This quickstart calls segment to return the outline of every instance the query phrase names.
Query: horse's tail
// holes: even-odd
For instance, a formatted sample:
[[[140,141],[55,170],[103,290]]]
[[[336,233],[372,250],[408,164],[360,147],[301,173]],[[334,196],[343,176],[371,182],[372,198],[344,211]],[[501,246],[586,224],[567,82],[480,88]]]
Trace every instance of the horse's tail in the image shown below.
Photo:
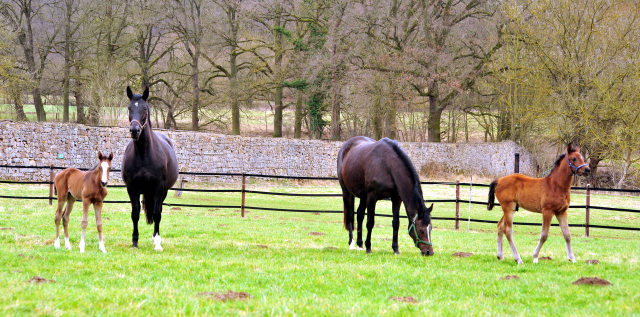
[[[152,213],[148,212],[148,210],[146,207],[146,200],[144,195],[142,195],[141,206],[142,210],[144,211],[147,223],[148,224],[153,224],[154,222]]]
[[[492,210],[495,204],[495,189],[497,185],[498,181],[497,179],[490,183],[490,187],[489,191],[488,198],[487,210]]]

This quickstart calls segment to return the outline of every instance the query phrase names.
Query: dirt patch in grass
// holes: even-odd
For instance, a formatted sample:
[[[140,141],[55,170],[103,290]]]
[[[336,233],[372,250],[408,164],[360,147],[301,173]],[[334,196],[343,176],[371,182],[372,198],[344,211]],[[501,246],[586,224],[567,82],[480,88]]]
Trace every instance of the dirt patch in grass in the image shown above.
[[[521,278],[516,275],[508,275],[506,276],[498,278],[501,280],[510,280],[519,279]]]
[[[320,215],[320,213],[318,212],[315,212],[311,214],[315,215]]]
[[[542,256],[544,257],[539,257],[539,260],[553,260],[553,258],[548,256]]]
[[[228,224],[218,224],[218,227],[223,227],[230,226]]]
[[[243,300],[251,298],[253,296],[245,292],[235,292],[231,290],[227,290],[229,291],[223,293],[213,292],[204,292],[198,293],[198,296],[203,297],[205,297],[221,301],[238,300]]]
[[[269,247],[267,245],[259,244],[255,246],[257,246],[257,247],[266,249]]]
[[[390,300],[401,302],[413,303],[417,303],[418,301],[414,298],[409,296],[401,297],[391,296],[393,297],[389,297],[389,301]]]
[[[0,228],[0,230],[14,230],[14,228],[8,227],[4,227]]]
[[[173,207],[169,209],[173,211],[179,211],[183,209],[179,207]]]
[[[469,257],[473,255],[473,253],[467,252],[456,252],[450,255],[458,257],[462,257],[461,258]]]
[[[35,276],[25,282],[32,283],[40,284],[43,283],[56,283],[56,281],[47,279],[44,278],[36,275],[37,276]]]
[[[233,212],[241,213],[241,210],[234,210]],[[244,214],[247,214],[251,212],[247,210],[246,210],[245,209]]]
[[[324,250],[336,250],[339,248],[333,247],[325,247]]]
[[[308,236],[309,235],[314,236],[321,236],[326,234],[322,232],[309,232]]]
[[[22,270],[11,270],[13,271],[9,271],[12,273],[22,273]]]
[[[585,263],[590,264],[599,264],[600,262],[600,261],[596,259],[592,259],[590,260],[586,260]]]
[[[578,285],[595,285],[602,286],[611,285],[612,283],[604,279],[601,279],[597,277],[582,277],[580,278],[571,284]]]

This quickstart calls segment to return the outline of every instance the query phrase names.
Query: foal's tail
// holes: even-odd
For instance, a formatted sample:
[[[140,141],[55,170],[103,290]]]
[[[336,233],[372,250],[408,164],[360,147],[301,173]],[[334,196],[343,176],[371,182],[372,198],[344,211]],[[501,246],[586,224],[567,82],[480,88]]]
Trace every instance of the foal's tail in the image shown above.
[[[497,179],[490,183],[490,187],[489,191],[488,198],[487,210],[492,210],[495,204],[495,189],[497,185],[498,181]]]
[[[349,215],[345,208],[344,210],[343,208],[343,221],[345,230],[350,230],[350,228],[353,228],[354,219],[353,215]]]

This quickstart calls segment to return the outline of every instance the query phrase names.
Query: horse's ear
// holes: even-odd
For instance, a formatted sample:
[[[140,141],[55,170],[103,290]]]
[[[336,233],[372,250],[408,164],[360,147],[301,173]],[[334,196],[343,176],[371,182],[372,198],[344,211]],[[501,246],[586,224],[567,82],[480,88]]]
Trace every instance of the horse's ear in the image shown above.
[[[425,209],[424,214],[422,218],[425,219],[429,219],[430,217],[430,213],[432,212],[433,208],[433,204],[432,202],[431,206]]]
[[[133,95],[132,91],[129,86],[127,86],[126,91],[127,95],[130,100],[132,99]]]
[[[98,159],[101,160],[103,159],[103,156],[100,150],[98,153]]]
[[[146,101],[147,101],[147,100],[149,96],[149,87],[146,87],[143,93],[142,99]]]
[[[572,142],[568,144],[567,149],[567,154],[578,151],[578,150],[577,146],[574,146]]]
[[[108,157],[108,160],[111,161],[112,161],[113,157],[113,153],[111,152]]]

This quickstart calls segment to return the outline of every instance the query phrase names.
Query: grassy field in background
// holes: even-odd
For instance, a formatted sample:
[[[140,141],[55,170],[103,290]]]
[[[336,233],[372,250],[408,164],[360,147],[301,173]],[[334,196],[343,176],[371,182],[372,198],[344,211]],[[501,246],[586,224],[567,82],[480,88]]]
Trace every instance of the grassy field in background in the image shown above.
[[[79,253],[81,207],[77,203],[71,216],[70,233],[73,250],[54,249],[54,208],[45,200],[13,200],[0,198],[0,315],[287,315],[459,315],[471,313],[477,315],[632,315],[640,312],[639,269],[640,247],[637,232],[591,229],[591,238],[585,238],[583,228],[573,228],[573,247],[578,263],[569,263],[559,228],[555,226],[540,255],[553,258],[534,265],[530,256],[538,240],[540,226],[515,226],[515,242],[525,262],[516,266],[506,245],[505,262],[495,259],[495,225],[472,223],[468,232],[466,222],[461,222],[461,230],[456,231],[452,221],[434,221],[433,241],[436,255],[422,258],[404,229],[399,233],[400,255],[394,256],[391,249],[391,218],[377,217],[372,239],[373,254],[347,250],[347,235],[342,226],[342,215],[249,210],[244,219],[236,209],[164,207],[161,229],[164,251],[155,253],[151,239],[152,227],[140,222],[140,250],[130,250],[131,232],[130,207],[126,204],[105,204],[103,215],[106,254],[99,253],[93,211],[90,211],[86,253]],[[340,197],[293,197],[246,194],[247,206],[315,210],[342,210]],[[166,203],[178,204],[240,205],[240,193],[203,193],[185,192],[178,198],[171,191]],[[253,182],[246,189],[282,192],[339,193],[339,187],[329,182],[303,185],[293,182]],[[640,223],[633,213],[592,211],[592,223],[638,227]],[[48,186],[1,184],[0,195],[48,196]],[[638,209],[637,197],[592,195],[592,205]],[[454,186],[430,185],[423,187],[427,199],[450,199],[456,196]],[[224,293],[229,290],[251,294],[250,299],[222,301],[201,294],[208,292]],[[499,211],[487,211],[485,206],[471,205],[471,218],[499,220]],[[611,286],[572,285],[578,278],[596,276],[611,281]],[[451,217],[455,211],[454,203],[435,203],[433,216]],[[522,211],[516,214],[515,221],[540,222],[540,215]],[[125,189],[111,188],[107,200],[127,200]],[[570,209],[570,223],[583,223],[585,210]],[[189,183],[189,187],[240,188],[238,183],[212,185]],[[486,188],[473,188],[472,200],[486,201]],[[37,274],[56,283],[35,284],[26,282]],[[390,214],[390,203],[379,201],[377,213]],[[584,205],[584,195],[572,194],[573,204]],[[465,258],[450,256],[455,252],[472,252],[473,256]],[[467,218],[469,204],[461,204],[461,217]],[[392,297],[412,297],[416,302],[397,301]],[[468,188],[463,187],[461,199],[469,199]],[[500,280],[507,275],[518,275],[518,280]],[[595,265],[585,264],[591,258],[601,262]],[[407,228],[407,219],[401,219],[401,228]]]

